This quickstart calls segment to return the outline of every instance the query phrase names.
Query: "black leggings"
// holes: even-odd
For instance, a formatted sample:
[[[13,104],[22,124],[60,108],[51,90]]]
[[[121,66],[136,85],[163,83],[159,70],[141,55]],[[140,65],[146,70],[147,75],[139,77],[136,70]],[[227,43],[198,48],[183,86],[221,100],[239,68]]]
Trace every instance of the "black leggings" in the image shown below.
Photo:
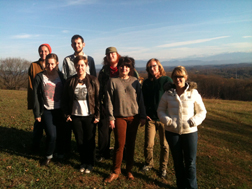
[[[72,116],[72,122],[73,130],[77,144],[80,156],[81,164],[84,164],[94,166],[95,150],[95,130],[94,117],[95,116],[91,115],[89,116]]]

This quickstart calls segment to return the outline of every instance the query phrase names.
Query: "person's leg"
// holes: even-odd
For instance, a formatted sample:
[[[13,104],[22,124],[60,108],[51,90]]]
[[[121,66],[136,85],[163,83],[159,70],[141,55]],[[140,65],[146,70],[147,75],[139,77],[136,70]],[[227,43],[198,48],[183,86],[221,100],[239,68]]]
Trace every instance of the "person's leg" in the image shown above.
[[[111,131],[109,127],[109,124],[108,119],[103,116],[101,116],[101,118],[98,124],[98,141],[99,157],[110,158],[110,135]]]
[[[182,135],[183,139],[183,145],[182,143],[184,154],[185,165],[186,177],[186,187],[189,188],[195,189],[197,188],[196,169],[196,161],[197,147],[198,133],[196,132],[188,134],[186,134]]]
[[[78,151],[79,151],[81,164],[84,164],[84,158],[85,154],[83,152],[83,139],[84,141],[83,136],[84,134],[83,133],[84,131],[83,130],[81,118],[80,116],[72,116],[72,126],[75,137],[77,143]]]
[[[32,151],[37,152],[35,151],[39,151],[40,147],[40,143],[43,136],[43,131],[44,127],[42,122],[38,122],[37,119],[34,123],[33,132],[32,147]]]
[[[154,166],[153,159],[153,153],[154,139],[156,134],[156,130],[155,121],[147,121],[145,127],[145,140],[144,151],[145,161],[145,165],[151,168],[152,167]]]
[[[46,155],[48,159],[51,159],[55,149],[57,133],[56,130],[56,125],[54,125],[54,119],[53,114],[54,114],[53,110],[44,110],[44,112],[42,116],[43,122],[45,127],[46,137],[47,144],[46,145]]]
[[[127,119],[127,123],[126,140],[126,147],[127,145],[126,152],[126,172],[129,173],[130,173],[134,163],[134,157],[135,143],[137,131],[139,123],[139,116],[135,116],[133,117],[128,117]]]
[[[115,121],[115,127],[114,131],[115,139],[114,156],[113,161],[113,172],[118,175],[119,174],[121,173],[121,165],[123,157],[123,152],[125,144],[126,139],[126,135],[127,123],[124,118],[116,118]]]
[[[185,187],[185,169],[183,161],[184,158],[183,157],[182,147],[181,140],[181,136],[178,134],[166,131],[165,133],[166,137],[168,143],[172,154],[174,165],[175,172],[176,178],[177,187],[180,189],[186,188]]]
[[[160,144],[161,149],[160,154],[160,171],[166,170],[167,168],[168,161],[169,155],[169,148],[168,143],[165,136],[165,128],[163,123],[159,121],[157,121],[156,124],[157,127],[159,132]]]
[[[65,150],[66,154],[70,155],[71,153],[72,148],[71,144],[72,134],[72,123],[70,120],[69,122],[65,122]]]
[[[59,108],[58,110],[54,110],[54,115],[53,113],[54,121],[54,125],[56,125],[57,136],[56,141],[56,148],[58,155],[59,158],[63,158],[64,157],[66,141],[65,138],[66,134],[65,131],[66,131],[64,119],[62,112]]]

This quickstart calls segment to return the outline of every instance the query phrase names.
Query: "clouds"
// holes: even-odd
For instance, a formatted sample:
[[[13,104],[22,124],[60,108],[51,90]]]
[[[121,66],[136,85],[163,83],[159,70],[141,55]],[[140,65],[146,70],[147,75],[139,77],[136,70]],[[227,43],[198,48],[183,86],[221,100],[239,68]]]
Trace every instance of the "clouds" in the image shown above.
[[[29,34],[19,34],[17,35],[11,36],[12,39],[26,39],[37,38],[41,35],[37,34],[35,35]]]
[[[252,36],[243,36],[243,38],[252,38]]]

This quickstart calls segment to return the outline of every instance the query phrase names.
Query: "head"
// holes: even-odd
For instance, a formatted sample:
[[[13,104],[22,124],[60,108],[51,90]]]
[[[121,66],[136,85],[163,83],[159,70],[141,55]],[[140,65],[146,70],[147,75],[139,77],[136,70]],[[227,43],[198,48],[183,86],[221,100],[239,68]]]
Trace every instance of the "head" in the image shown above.
[[[46,58],[46,56],[52,52],[52,50],[49,44],[41,44],[38,49],[39,54],[41,59],[44,61]]]
[[[120,57],[121,57],[118,53],[116,48],[114,47],[109,47],[105,50],[105,54],[106,56],[104,58],[104,65],[113,65],[118,63]]]
[[[76,71],[78,75],[82,75],[86,73],[86,68],[88,64],[88,61],[86,57],[81,55],[77,55],[79,56],[76,56],[74,60],[74,64]]]
[[[79,53],[83,51],[83,49],[85,46],[84,40],[82,36],[78,35],[74,35],[71,39],[71,45],[72,47],[75,52],[75,53]]]
[[[166,74],[166,73],[163,67],[158,59],[153,58],[149,60],[146,65],[146,70],[148,74],[148,78],[151,79],[155,78],[157,79],[162,76],[165,76]]]
[[[126,56],[124,57],[122,57],[120,58],[117,66],[119,71],[119,75],[123,74],[127,74],[129,76],[133,76],[134,72],[134,64],[135,62],[133,58]]]
[[[53,53],[51,53],[47,55],[45,60],[46,62],[46,70],[50,72],[57,71],[58,69],[58,64],[59,64],[58,60],[58,56],[55,54]]]
[[[173,71],[171,76],[175,85],[176,85],[176,88],[183,88],[185,85],[185,83],[188,78],[188,74],[185,68],[186,67],[180,66],[176,66],[178,67],[175,67]]]

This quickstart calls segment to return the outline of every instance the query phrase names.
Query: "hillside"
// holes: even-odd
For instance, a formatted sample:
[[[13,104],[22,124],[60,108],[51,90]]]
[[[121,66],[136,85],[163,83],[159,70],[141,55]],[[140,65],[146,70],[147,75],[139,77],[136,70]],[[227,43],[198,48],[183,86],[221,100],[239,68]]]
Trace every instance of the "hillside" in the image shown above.
[[[43,156],[43,151],[35,155],[30,152],[30,146],[32,135],[32,130],[34,118],[31,111],[26,110],[26,91],[4,90],[0,90],[0,176],[0,182],[1,188],[106,188],[175,188],[175,178],[171,155],[168,166],[168,179],[162,179],[157,176],[159,157],[159,141],[156,137],[154,155],[155,165],[154,169],[147,173],[140,172],[144,162],[143,149],[144,143],[144,128],[139,128],[136,142],[135,161],[135,165],[133,169],[133,173],[136,177],[134,181],[127,181],[123,175],[116,181],[108,185],[103,185],[103,179],[109,175],[112,161],[108,160],[96,164],[93,173],[86,175],[79,172],[78,169],[79,163],[78,154],[75,147],[71,157],[61,162],[55,161],[48,167],[40,167],[39,162]],[[251,139],[252,135],[252,102],[215,100],[203,99],[207,109],[207,118],[199,128],[198,152],[197,157],[197,173],[199,188],[252,188],[252,182],[251,178],[252,170],[252,143]],[[72,144],[76,146],[74,138],[72,138]],[[125,168],[125,164],[123,164],[123,172]],[[45,142],[45,137],[42,141]]]

